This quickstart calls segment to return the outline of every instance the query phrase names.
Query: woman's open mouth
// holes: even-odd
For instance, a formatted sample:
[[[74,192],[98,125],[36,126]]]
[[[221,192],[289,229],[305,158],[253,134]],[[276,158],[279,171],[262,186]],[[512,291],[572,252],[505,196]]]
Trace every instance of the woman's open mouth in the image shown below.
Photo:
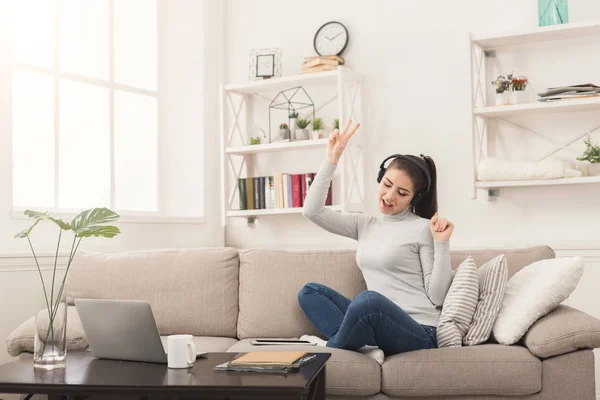
[[[382,207],[386,210],[391,210],[393,207],[393,205],[389,205],[384,201],[386,200],[381,199],[381,201]]]

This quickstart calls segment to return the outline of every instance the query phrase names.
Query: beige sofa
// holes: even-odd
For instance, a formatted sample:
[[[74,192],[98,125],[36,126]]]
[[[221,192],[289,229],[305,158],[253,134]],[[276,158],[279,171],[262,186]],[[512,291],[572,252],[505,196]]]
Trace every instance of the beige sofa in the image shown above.
[[[313,281],[331,286],[350,298],[367,288],[356,263],[354,250],[239,250],[232,248],[204,248],[105,254],[78,253],[68,279],[68,300],[72,306],[74,298],[142,299],[150,301],[161,335],[188,333],[195,335],[198,349],[213,352],[242,352],[256,349],[248,343],[251,338],[296,338],[304,334],[318,334],[298,306],[297,293],[305,283]],[[319,347],[304,348],[313,351],[331,352],[332,356],[327,364],[326,386],[329,399],[462,399],[595,399],[593,347],[600,347],[600,321],[575,309],[561,306],[535,323],[519,345],[507,346],[492,343],[471,347],[424,350],[387,357],[382,367],[369,357],[357,352]],[[454,268],[468,255],[473,255],[478,265],[502,252],[506,254],[511,275],[534,260],[554,257],[554,252],[548,246],[524,249],[460,251],[451,253]],[[13,332],[7,342],[8,352],[14,356],[33,350],[33,317]],[[75,307],[70,306],[68,324],[69,349],[84,350],[87,344]],[[274,346],[260,349],[278,349]]]

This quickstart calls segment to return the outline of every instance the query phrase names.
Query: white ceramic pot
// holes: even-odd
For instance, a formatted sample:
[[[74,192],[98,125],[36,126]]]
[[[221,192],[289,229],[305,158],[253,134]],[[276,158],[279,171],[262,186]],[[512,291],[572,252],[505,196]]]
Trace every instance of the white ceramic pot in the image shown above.
[[[509,94],[509,104],[514,105],[527,103],[528,101],[528,92],[524,91],[511,91]]]
[[[290,139],[290,130],[288,129],[280,129],[279,132],[279,139],[283,140],[287,140]]]
[[[310,138],[310,135],[308,130],[306,129],[296,129],[295,135],[295,139],[298,140],[306,140]]]
[[[591,163],[587,165],[587,170],[588,176],[600,176],[600,163]]]
[[[495,101],[495,105],[497,106],[504,105],[508,104],[508,94],[506,91],[502,93],[496,93]]]

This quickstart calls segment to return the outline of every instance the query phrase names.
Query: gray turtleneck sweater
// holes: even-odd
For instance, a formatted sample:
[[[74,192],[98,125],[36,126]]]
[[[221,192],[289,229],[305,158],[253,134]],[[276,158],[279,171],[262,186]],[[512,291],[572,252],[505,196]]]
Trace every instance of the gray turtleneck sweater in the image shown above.
[[[340,213],[325,207],[328,188],[337,166],[325,160],[321,166],[306,196],[303,209],[303,215],[319,226],[332,233],[348,237],[358,241],[356,261],[364,276],[368,289],[378,292],[394,302],[422,325],[437,326],[442,305],[453,278],[449,253],[449,242],[434,241],[429,228],[430,220],[418,216],[411,212],[409,208],[397,214],[374,217],[359,213]]]

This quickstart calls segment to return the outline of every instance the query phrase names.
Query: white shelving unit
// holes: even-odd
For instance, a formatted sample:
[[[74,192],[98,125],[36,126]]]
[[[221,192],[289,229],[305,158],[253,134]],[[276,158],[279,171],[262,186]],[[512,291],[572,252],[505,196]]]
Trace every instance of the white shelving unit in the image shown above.
[[[339,179],[339,193],[334,193],[334,199],[340,199],[330,207],[334,210],[360,212],[364,211],[364,182],[361,174],[364,169],[363,150],[367,127],[362,121],[362,82],[359,74],[343,66],[339,66],[336,70],[330,71],[275,78],[238,84],[222,85],[221,112],[221,146],[222,224],[226,227],[228,218],[237,217],[247,218],[249,223],[253,223],[256,217],[301,214],[302,208],[284,208],[249,210],[240,210],[232,208],[239,194],[238,178],[254,176],[253,169],[258,157],[265,157],[266,153],[317,150],[323,155],[329,139],[282,141],[266,144],[248,145],[256,115],[260,113],[268,114],[268,107],[258,109],[256,100],[270,101],[281,91],[301,86],[307,91],[318,90],[331,95],[323,104],[315,104],[315,113],[328,104],[335,102],[341,128],[350,117],[355,122],[361,122],[361,127],[347,147],[336,171],[336,175]],[[233,158],[241,159],[240,167],[234,167]],[[311,166],[311,172],[316,172],[320,164]],[[245,125],[241,127],[240,120],[245,115]],[[271,171],[272,174],[286,171]],[[288,171],[294,170],[291,166]]]
[[[477,198],[477,189],[487,189],[487,196],[498,196],[500,188],[514,187],[600,183],[600,177],[567,178],[548,180],[500,181],[477,182],[477,167],[479,163],[487,154],[487,138],[490,119],[501,119],[526,115],[537,116],[559,113],[568,113],[578,111],[600,109],[600,97],[594,97],[564,100],[549,102],[535,102],[513,105],[491,106],[487,104],[486,89],[493,78],[486,76],[486,61],[489,56],[494,56],[496,50],[508,51],[512,48],[525,46],[538,45],[559,40],[574,40],[595,37],[600,38],[600,22],[595,23],[574,23],[539,28],[527,31],[480,37],[471,35],[470,42],[471,87],[472,91],[472,146],[473,198]],[[553,139],[537,134],[548,141],[553,142]],[[557,144],[557,150],[564,146],[568,144]]]

